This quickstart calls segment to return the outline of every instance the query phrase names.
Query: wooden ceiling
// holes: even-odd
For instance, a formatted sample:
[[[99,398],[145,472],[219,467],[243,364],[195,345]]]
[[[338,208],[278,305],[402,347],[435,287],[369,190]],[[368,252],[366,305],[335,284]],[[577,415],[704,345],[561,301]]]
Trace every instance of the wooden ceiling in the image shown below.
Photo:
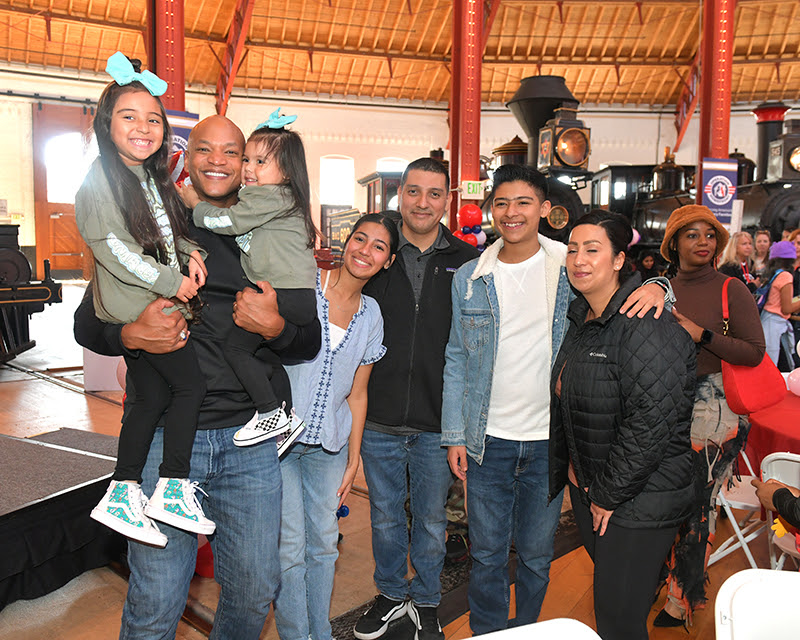
[[[393,103],[445,104],[449,96],[452,4],[450,0],[255,0],[233,95],[247,90],[312,97],[376,99]],[[540,74],[563,75],[573,94],[583,103],[662,107],[676,104],[698,50],[702,9],[699,0],[486,0],[486,17],[493,13],[484,53],[482,100],[488,103],[504,103],[514,94],[522,77]],[[144,42],[146,7],[144,0],[0,0],[0,60],[35,71],[102,72],[106,58],[117,50],[146,61]],[[734,104],[767,100],[800,101],[800,20],[797,0],[738,0],[735,15],[735,37],[732,87]],[[186,0],[185,5],[185,68],[187,85],[214,92],[237,0]]]

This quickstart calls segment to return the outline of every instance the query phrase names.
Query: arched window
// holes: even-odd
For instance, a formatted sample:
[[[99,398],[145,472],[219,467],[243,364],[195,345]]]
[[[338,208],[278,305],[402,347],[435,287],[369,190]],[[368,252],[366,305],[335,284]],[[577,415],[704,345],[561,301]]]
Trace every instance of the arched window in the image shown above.
[[[376,170],[379,172],[397,172],[401,173],[405,170],[409,163],[408,161],[400,158],[388,157],[378,159],[376,166]]]
[[[325,156],[320,158],[320,204],[348,208],[352,207],[354,201],[355,175],[354,162],[353,158],[341,156]]]
[[[93,161],[98,154],[97,145],[93,135],[88,149],[82,134],[78,132],[70,132],[55,136],[46,142],[44,154],[44,160],[46,168],[47,200],[54,203],[74,204],[77,191],[80,187]]]

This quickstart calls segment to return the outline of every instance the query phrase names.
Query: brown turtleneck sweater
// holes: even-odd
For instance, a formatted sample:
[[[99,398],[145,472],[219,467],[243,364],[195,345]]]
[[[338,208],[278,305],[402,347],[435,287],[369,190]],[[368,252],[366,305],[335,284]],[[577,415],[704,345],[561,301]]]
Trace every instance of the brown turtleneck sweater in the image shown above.
[[[765,352],[765,343],[759,313],[752,294],[740,280],[733,278],[728,286],[730,325],[727,337],[723,335],[722,306],[722,286],[728,276],[717,272],[710,264],[696,271],[688,272],[680,270],[671,282],[677,301],[675,306],[678,311],[703,328],[714,332],[711,342],[703,346],[697,356],[697,376],[721,372],[721,360],[738,365],[755,366],[760,363]]]

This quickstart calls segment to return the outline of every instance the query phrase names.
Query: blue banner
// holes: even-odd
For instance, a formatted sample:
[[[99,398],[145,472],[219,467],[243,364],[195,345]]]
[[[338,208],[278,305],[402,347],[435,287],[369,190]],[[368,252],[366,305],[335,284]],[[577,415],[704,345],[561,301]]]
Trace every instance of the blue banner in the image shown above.
[[[189,133],[199,120],[199,114],[181,111],[172,110],[166,109],[169,123],[172,128],[173,137],[172,144],[172,152],[185,151],[188,145],[188,141]]]
[[[726,159],[704,158],[702,162],[702,204],[710,209],[721,223],[730,225],[733,204],[736,194],[737,184],[738,162],[734,160]]]

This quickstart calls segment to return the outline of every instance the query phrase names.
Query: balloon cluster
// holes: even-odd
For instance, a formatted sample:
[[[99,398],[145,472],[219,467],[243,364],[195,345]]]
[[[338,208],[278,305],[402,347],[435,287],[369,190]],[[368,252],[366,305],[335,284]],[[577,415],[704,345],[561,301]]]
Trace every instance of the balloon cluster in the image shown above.
[[[457,218],[460,228],[453,233],[456,237],[476,247],[481,251],[484,249],[487,237],[481,226],[483,219],[483,213],[480,207],[475,204],[465,204],[458,211]]]

